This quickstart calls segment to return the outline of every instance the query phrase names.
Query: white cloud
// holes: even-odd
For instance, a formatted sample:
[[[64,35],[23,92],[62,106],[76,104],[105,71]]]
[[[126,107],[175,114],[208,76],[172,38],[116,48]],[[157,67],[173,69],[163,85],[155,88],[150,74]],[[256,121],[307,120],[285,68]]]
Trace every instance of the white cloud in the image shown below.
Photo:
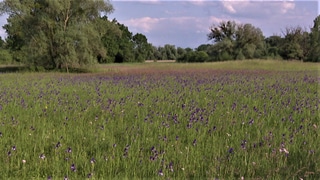
[[[131,28],[133,28],[134,31],[140,32],[147,33],[155,29],[160,22],[166,19],[164,18],[155,18],[147,17],[143,17],[141,18],[134,18],[127,20],[123,21],[122,23],[123,23],[127,26]]]
[[[209,32],[209,27],[211,22],[220,22],[222,19],[217,18],[213,17],[200,17],[185,16],[181,17],[177,17],[157,18],[146,17],[131,19],[121,22],[128,26],[130,31],[144,33],[159,32],[174,33],[179,32],[184,33],[182,32],[199,33],[203,33],[205,34]]]
[[[284,14],[291,10],[293,10],[295,7],[295,3],[293,2],[288,2],[284,1],[281,6],[281,11],[280,9],[281,13],[283,13]]]
[[[293,0],[281,1],[267,1],[269,2],[264,1],[260,1],[254,0],[256,1],[244,0],[239,0],[235,1],[221,1],[221,3],[226,12],[230,14],[258,16],[261,15],[269,15],[284,14],[290,12],[290,11],[295,9],[295,3]]]
[[[223,5],[226,10],[230,13],[235,14],[237,11],[233,8],[233,4],[229,2],[222,2]]]

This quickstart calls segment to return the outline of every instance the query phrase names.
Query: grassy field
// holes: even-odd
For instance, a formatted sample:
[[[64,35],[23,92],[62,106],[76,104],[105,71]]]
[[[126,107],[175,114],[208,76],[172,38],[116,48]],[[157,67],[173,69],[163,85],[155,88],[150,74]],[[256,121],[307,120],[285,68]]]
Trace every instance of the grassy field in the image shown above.
[[[196,64],[158,63],[100,65],[96,73],[78,74],[56,73],[0,73],[0,179],[77,179],[217,179],[320,179],[320,143],[319,139],[320,119],[319,110],[320,96],[319,85],[320,81],[319,64],[311,63],[272,61],[260,61],[259,60]]]

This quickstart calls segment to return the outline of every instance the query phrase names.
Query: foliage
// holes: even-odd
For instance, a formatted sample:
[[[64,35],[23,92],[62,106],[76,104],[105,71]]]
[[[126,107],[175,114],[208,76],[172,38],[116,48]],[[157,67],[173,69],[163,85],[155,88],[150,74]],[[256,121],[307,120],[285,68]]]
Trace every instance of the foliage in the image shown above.
[[[307,41],[308,41],[308,33],[299,26],[295,27],[288,28],[290,27],[285,28],[283,43],[281,47],[280,55],[285,59],[293,59],[302,60],[304,59],[308,49],[309,49]]]
[[[134,35],[129,31],[128,27],[123,24],[119,23],[115,18],[107,26],[110,30],[103,35],[101,39],[103,45],[106,50],[105,56],[98,59],[99,63],[107,63],[138,62],[144,62],[152,52],[152,46],[147,40],[146,36],[140,33]],[[104,21],[109,22],[108,18],[103,16]]]
[[[13,64],[13,60],[11,55],[9,51],[6,49],[4,49],[0,48],[0,64]]]
[[[265,50],[264,39],[262,31],[258,28],[257,28],[250,24],[238,24],[233,21],[223,21],[218,25],[211,27],[211,31],[208,35],[208,39],[214,41],[215,43],[211,49],[210,47],[210,53],[213,57],[212,60],[215,61],[237,59],[250,59],[257,58],[261,57],[265,55]]]
[[[311,49],[306,60],[308,61],[315,62],[320,62],[320,15],[314,19],[314,24],[312,28],[311,27],[310,39],[310,43]]]
[[[209,58],[208,54],[204,51],[191,51],[187,52],[182,56],[177,59],[177,62],[192,62],[190,63],[199,62],[206,62]]]
[[[16,0],[4,0],[1,4],[1,11],[9,14],[8,23],[5,27],[8,37],[8,43],[12,51],[20,51],[22,55],[15,58],[23,58],[18,60],[30,65],[41,66],[47,68],[64,68],[75,67],[83,65],[94,64],[98,55],[103,56],[103,47],[100,41],[100,35],[105,30],[98,27],[101,26],[100,13],[109,13],[113,10],[112,6],[108,1],[98,0],[80,0],[76,1],[70,0],[61,1],[41,0],[29,0],[21,2]]]

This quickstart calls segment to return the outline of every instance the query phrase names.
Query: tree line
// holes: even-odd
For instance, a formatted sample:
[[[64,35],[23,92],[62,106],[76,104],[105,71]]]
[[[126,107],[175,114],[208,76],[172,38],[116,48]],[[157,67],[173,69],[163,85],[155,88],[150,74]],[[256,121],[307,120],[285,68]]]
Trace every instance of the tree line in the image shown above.
[[[146,36],[140,33],[133,34],[124,24],[119,23],[116,19],[110,20],[107,15],[114,11],[112,4],[108,1],[102,0],[65,0],[61,1],[43,0],[3,0],[0,4],[0,14],[6,13],[8,15],[7,22],[4,26],[7,36],[5,40],[0,39],[0,63],[7,63],[17,62],[32,67],[48,69],[65,69],[81,67],[99,63],[143,62],[147,59],[152,60],[175,60],[179,62],[206,62],[249,59],[283,59],[288,60],[293,59],[316,62],[320,62],[320,37],[319,32],[320,16],[315,18],[313,27],[308,31],[300,27],[285,28],[282,35],[276,35],[265,38],[261,30],[250,24],[238,24],[233,21],[224,21],[219,24],[212,26],[207,38],[214,43],[208,44],[203,44],[194,49],[177,47],[169,44],[157,47],[148,42]]]

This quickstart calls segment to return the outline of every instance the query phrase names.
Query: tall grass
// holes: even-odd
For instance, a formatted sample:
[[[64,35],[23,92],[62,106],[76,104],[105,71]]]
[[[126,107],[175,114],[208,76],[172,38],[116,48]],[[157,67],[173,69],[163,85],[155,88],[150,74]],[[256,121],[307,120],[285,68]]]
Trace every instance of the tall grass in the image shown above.
[[[1,179],[61,179],[65,177],[72,179],[94,178],[99,179],[135,179],[139,178],[172,179],[226,179],[249,178],[264,179],[307,178],[320,179],[319,148],[319,76],[315,71],[295,70],[288,71],[217,69],[197,64],[170,66],[195,66],[196,70],[185,68],[185,71],[159,68],[155,74],[148,67],[157,65],[142,65],[116,66],[117,70],[111,73],[89,74],[60,74],[26,73],[0,74],[0,143]],[[170,65],[160,65],[166,67]]]

